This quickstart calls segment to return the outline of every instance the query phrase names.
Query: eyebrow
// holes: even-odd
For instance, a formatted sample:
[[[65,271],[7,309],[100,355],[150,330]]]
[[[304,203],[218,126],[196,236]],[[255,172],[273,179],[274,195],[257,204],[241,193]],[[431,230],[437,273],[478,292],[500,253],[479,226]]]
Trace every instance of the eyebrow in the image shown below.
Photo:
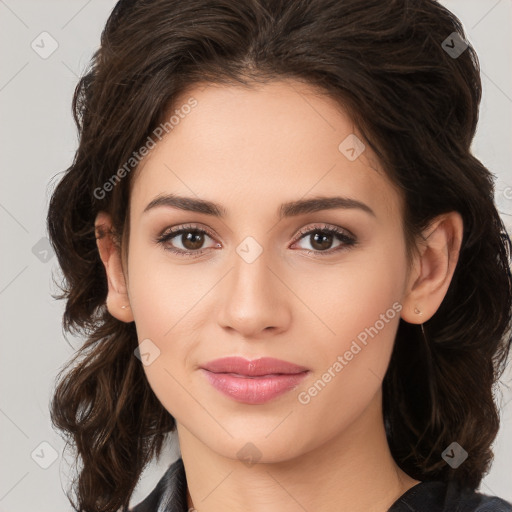
[[[279,219],[320,211],[340,208],[347,209],[359,209],[375,217],[375,213],[369,206],[362,202],[355,199],[337,196],[333,197],[316,197],[311,199],[291,201],[282,204],[278,211]],[[152,209],[163,206],[172,207],[179,209],[213,216],[223,218],[227,217],[227,210],[222,206],[211,201],[189,197],[181,196],[174,194],[166,194],[155,197],[145,208],[143,213],[147,212]]]

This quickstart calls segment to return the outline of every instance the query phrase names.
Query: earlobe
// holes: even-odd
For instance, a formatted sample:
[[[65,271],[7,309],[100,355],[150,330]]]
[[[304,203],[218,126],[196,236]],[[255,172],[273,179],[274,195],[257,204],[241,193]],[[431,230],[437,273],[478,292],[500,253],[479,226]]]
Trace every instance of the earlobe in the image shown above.
[[[403,307],[401,316],[407,322],[421,324],[433,316],[442,302],[447,292],[455,270],[459,255],[463,233],[463,221],[461,215],[457,212],[450,212],[437,217],[424,232],[424,237],[418,252],[407,288],[404,300],[402,302]]]
[[[105,212],[99,212],[95,221],[95,228],[98,251],[105,268],[108,286],[108,290],[106,304],[109,313],[116,318],[124,322],[132,322],[134,319],[129,303],[128,293],[122,266],[122,260],[119,248],[114,241],[112,229],[112,221],[110,216]]]

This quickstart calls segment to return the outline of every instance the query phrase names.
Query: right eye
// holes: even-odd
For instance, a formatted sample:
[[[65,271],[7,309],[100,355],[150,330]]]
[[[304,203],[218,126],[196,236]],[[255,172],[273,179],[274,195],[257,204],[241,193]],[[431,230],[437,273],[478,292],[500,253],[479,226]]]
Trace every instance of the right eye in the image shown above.
[[[157,242],[162,245],[164,249],[181,256],[190,257],[198,257],[206,251],[201,248],[205,241],[205,237],[212,238],[212,236],[205,230],[193,225],[191,226],[179,226],[176,228],[171,228],[166,230],[157,238]],[[175,245],[176,243],[181,244],[183,248],[177,247]],[[220,243],[216,243],[215,247],[220,247]]]

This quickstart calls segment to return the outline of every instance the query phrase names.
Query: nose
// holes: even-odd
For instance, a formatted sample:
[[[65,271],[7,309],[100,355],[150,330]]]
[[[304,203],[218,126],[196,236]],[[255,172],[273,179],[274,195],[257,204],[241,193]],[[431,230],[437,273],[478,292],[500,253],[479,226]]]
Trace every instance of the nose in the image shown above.
[[[288,329],[291,318],[291,310],[290,291],[283,282],[283,278],[273,268],[268,256],[269,251],[264,251],[253,261],[246,259],[238,254],[234,255],[232,269],[223,281],[219,291],[218,323],[222,328],[236,332],[244,338],[259,338],[277,334]]]

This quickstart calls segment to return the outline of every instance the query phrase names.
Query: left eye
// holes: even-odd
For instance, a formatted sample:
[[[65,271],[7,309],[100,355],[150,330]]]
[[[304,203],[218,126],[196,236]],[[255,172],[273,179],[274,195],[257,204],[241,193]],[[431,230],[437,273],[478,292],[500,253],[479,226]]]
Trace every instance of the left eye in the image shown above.
[[[351,246],[355,245],[356,241],[353,236],[338,228],[328,227],[309,229],[299,234],[303,235],[299,237],[298,241],[307,240],[313,248],[313,251],[305,249],[308,253],[324,253],[331,254],[340,250],[346,249]],[[336,239],[340,243],[332,250],[332,244]]]
[[[309,241],[314,250],[304,249],[307,253],[316,255],[331,254],[350,247],[357,243],[355,237],[340,228],[332,227],[322,227],[314,226],[314,227],[301,231],[293,243],[293,245],[309,237]],[[165,249],[179,255],[193,257],[198,256],[204,253],[206,249],[202,248],[206,237],[213,240],[213,236],[203,229],[193,226],[184,226],[176,229],[172,229],[165,232],[156,239],[158,243],[163,245]],[[176,247],[174,243],[170,243],[176,239],[181,243],[182,248]],[[334,249],[330,248],[336,239],[339,243]],[[220,248],[222,244],[216,243],[214,247]]]

